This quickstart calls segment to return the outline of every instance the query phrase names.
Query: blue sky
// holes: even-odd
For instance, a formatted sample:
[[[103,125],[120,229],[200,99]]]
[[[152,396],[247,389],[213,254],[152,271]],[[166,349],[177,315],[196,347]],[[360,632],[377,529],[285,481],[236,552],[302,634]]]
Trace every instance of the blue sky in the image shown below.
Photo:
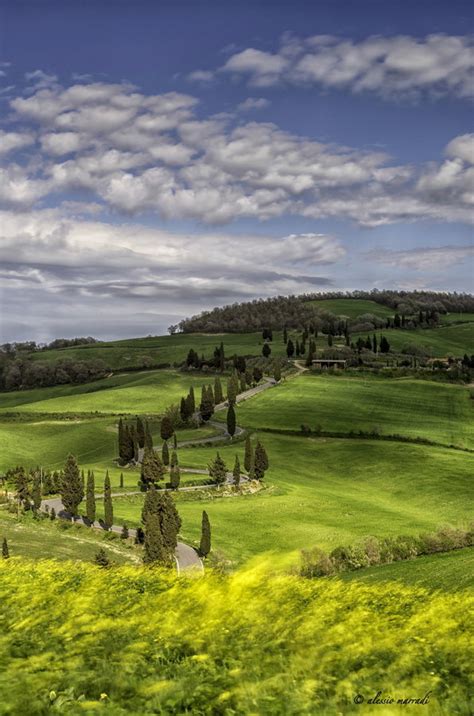
[[[473,291],[473,265],[473,13],[468,2],[191,2],[95,1],[30,2],[0,1],[0,249],[2,253],[0,341],[84,334],[113,337],[162,332],[179,318],[218,304],[283,293],[337,289],[406,288]]]

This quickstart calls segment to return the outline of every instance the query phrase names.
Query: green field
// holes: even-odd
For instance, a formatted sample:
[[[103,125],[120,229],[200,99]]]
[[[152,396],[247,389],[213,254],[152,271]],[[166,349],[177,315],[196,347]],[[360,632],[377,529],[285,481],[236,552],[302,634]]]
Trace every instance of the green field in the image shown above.
[[[398,329],[384,329],[380,331],[376,331],[377,335],[383,334],[389,342],[391,351],[399,351],[405,346],[413,345],[425,349],[430,357],[443,357],[451,354],[461,358],[466,352],[469,356],[474,353],[474,322],[458,325],[449,324],[438,328],[406,330]],[[351,341],[356,342],[359,337],[366,338],[368,333],[352,333]]]
[[[443,324],[453,324],[467,322],[474,322],[474,313],[464,312],[466,313],[456,313],[440,314],[440,322]]]
[[[349,432],[361,430],[370,431],[375,428],[382,434],[398,434],[412,438],[421,436],[436,442],[474,448],[474,403],[469,397],[469,390],[462,386],[407,379],[362,378],[339,376],[326,376],[303,374],[257,396],[237,409],[238,420],[241,425],[252,428],[271,428],[297,430],[304,424],[314,429],[318,425],[325,431]]]
[[[279,553],[317,546],[331,549],[341,544],[351,544],[359,538],[371,534],[378,536],[418,533],[448,523],[456,524],[469,519],[469,502],[473,496],[472,477],[472,456],[461,451],[381,441],[298,438],[260,433],[272,464],[265,478],[269,488],[255,495],[216,497],[216,492],[193,500],[178,494],[178,508],[183,520],[182,535],[185,541],[196,542],[199,538],[202,509],[208,511],[213,531],[213,548],[236,563],[241,563],[262,552],[271,551]],[[114,502],[115,522],[131,525],[139,523],[143,497],[117,498]],[[179,450],[180,465],[205,468],[216,452],[215,448],[187,449]],[[221,447],[220,452],[230,467],[237,452],[243,461],[243,443]]]
[[[33,559],[80,560],[93,561],[96,553],[102,547],[111,561],[117,564],[136,562],[140,560],[137,550],[131,545],[125,545],[121,539],[108,540],[104,538],[104,534],[96,530],[92,530],[79,526],[74,526],[66,530],[60,528],[58,520],[51,522],[47,520],[35,521],[31,516],[24,516],[19,520],[3,508],[0,512],[0,539],[7,538],[10,557],[27,557]]]
[[[340,576],[343,581],[348,582],[355,581],[370,585],[388,581],[396,581],[408,585],[420,586],[431,589],[454,591],[465,589],[472,589],[474,585],[474,547],[419,557],[412,560],[402,561],[352,572],[347,572]]]
[[[261,333],[224,334],[181,334],[121,340],[61,349],[41,351],[30,354],[34,360],[55,360],[69,358],[75,360],[82,360],[101,359],[113,370],[131,368],[143,365],[143,357],[149,357],[156,364],[166,363],[175,364],[180,364],[185,360],[190,348],[194,349],[200,356],[211,357],[216,346],[223,342],[226,356],[231,358],[235,353],[239,355],[257,356],[261,355],[263,343]],[[276,331],[274,341],[276,347],[274,354],[283,354],[285,348],[283,342],[276,339],[282,334]]]
[[[161,370],[128,374],[77,386],[59,386],[48,388],[0,393],[0,412],[54,413],[75,414],[79,413],[140,414],[161,414],[169,405],[179,403],[181,397],[186,395],[192,384],[196,391],[196,398],[199,399],[199,390],[202,385],[213,382],[214,374],[209,377],[170,370]]]
[[[389,307],[371,300],[363,299],[339,298],[337,299],[331,299],[308,301],[309,304],[319,309],[326,310],[336,315],[351,318],[356,318],[365,314],[371,314],[383,318],[394,315],[394,310]]]
[[[429,706],[420,707],[423,713],[467,716],[471,710],[473,652],[470,630],[473,601],[468,592],[440,593],[394,584],[345,584],[338,580],[311,580],[274,574],[264,565],[228,576],[208,574],[197,580],[180,579],[155,569],[126,566],[104,571],[93,565],[14,559],[0,561],[0,593],[2,600],[0,643],[2,713],[39,716],[49,713],[86,714],[105,713],[138,716],[161,714],[296,716],[369,713],[353,700],[356,693],[370,699],[378,688],[402,698],[431,694]],[[383,709],[380,713],[419,713],[419,705],[395,711]]]

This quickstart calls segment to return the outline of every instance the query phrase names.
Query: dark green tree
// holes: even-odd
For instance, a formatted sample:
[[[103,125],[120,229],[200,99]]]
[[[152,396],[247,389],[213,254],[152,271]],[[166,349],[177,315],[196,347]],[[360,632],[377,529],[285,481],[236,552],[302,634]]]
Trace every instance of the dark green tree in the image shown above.
[[[179,487],[181,477],[180,472],[178,461],[178,457],[176,451],[173,451],[171,458],[170,475],[170,485],[173,490],[177,490]]]
[[[123,472],[121,472],[119,482],[119,487],[122,488],[124,487],[124,479]]]
[[[166,466],[168,466],[170,462],[169,454],[169,450],[167,442],[163,442],[162,451],[162,456],[161,456],[163,464]]]
[[[292,358],[295,352],[295,348],[293,343],[291,339],[289,339],[287,343],[286,350],[288,358]]]
[[[138,443],[140,448],[144,448],[145,444],[145,428],[143,420],[141,417],[137,416],[136,421],[136,434]]]
[[[106,568],[110,566],[110,561],[105,550],[101,547],[97,552],[95,556],[94,560],[97,565],[102,568]]]
[[[275,381],[279,382],[281,379],[281,363],[279,359],[274,360],[273,372],[273,376]]]
[[[42,493],[41,486],[41,474],[38,470],[33,474],[32,491],[31,495],[32,497],[33,508],[35,512],[39,510],[41,506]]]
[[[374,353],[376,354],[377,352],[377,339],[375,334],[373,334],[372,348]]]
[[[153,447],[153,440],[149,423],[147,420],[145,423],[145,436],[144,447],[150,449],[154,448]]]
[[[192,416],[196,410],[195,399],[194,389],[191,385],[189,392],[189,399],[190,415]]]
[[[253,456],[253,451],[250,438],[248,434],[245,441],[244,467],[247,473],[249,472],[251,467]]]
[[[221,485],[225,483],[227,478],[227,468],[225,463],[218,451],[216,457],[210,464],[209,467],[209,475],[214,481],[216,485]]]
[[[170,439],[174,432],[174,428],[173,423],[171,419],[168,415],[164,415],[161,421],[160,429],[160,433],[162,440],[166,441]]]
[[[104,525],[107,530],[111,528],[113,524],[113,505],[111,493],[111,487],[109,473],[107,469],[104,484]]]
[[[271,348],[268,343],[264,343],[263,347],[262,348],[262,355],[266,358],[268,358],[270,356],[271,352]]]
[[[158,515],[151,513],[146,516],[145,526],[144,547],[143,562],[146,564],[154,564],[162,566],[169,566],[170,562],[170,556],[165,548]]]
[[[214,394],[215,404],[217,405],[223,402],[224,398],[221,381],[219,377],[216,377],[214,383]]]
[[[204,385],[202,389],[200,408],[200,413],[202,420],[206,422],[212,417],[214,410],[214,402],[211,388]]]
[[[56,512],[54,507],[53,507],[50,512],[50,520],[53,521],[56,519]]]
[[[380,349],[381,353],[388,353],[390,350],[390,345],[388,341],[385,336],[382,336],[380,342]]]
[[[211,531],[210,522],[206,511],[202,511],[201,537],[200,541],[199,554],[203,557],[207,557],[211,549]]]
[[[328,334],[327,338],[327,342],[329,347],[332,347],[333,343],[333,338],[332,334]]]
[[[154,515],[158,516],[164,547],[168,554],[172,557],[177,545],[177,536],[181,527],[181,520],[178,513],[173,499],[170,493],[165,491],[158,492],[153,486],[146,494],[144,504],[142,511],[142,521],[145,526],[149,515]]]
[[[94,523],[96,516],[95,488],[95,479],[94,472],[89,470],[87,478],[86,497],[86,514],[88,521],[92,524]]]
[[[235,459],[233,471],[233,483],[235,487],[239,487],[240,485],[240,462],[238,456],[236,454]]]
[[[255,478],[258,480],[262,480],[266,471],[267,471],[269,465],[268,458],[266,451],[262,444],[258,440],[255,450],[254,466],[255,474]]]
[[[9,554],[9,549],[7,539],[6,537],[3,538],[2,547],[2,556],[4,559],[8,559],[10,555]]]
[[[166,470],[157,452],[146,447],[141,465],[141,477],[140,486],[142,490],[146,490],[151,486],[162,480]]]
[[[227,413],[227,431],[231,438],[233,437],[236,431],[236,416],[234,406],[230,404]]]
[[[121,535],[121,539],[125,540],[129,538],[129,532],[128,528],[126,524],[124,524],[122,528]]]
[[[84,496],[83,483],[79,468],[75,457],[70,453],[67,458],[63,472],[61,476],[60,494],[64,508],[67,512],[73,515],[77,514],[78,507]]]

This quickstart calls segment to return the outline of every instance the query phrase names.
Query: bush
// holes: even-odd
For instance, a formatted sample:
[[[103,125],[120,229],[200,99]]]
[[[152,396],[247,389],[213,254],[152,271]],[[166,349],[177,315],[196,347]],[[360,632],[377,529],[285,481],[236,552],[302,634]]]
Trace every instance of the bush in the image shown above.
[[[335,573],[335,567],[333,561],[324,551],[318,548],[315,548],[311,550],[302,550],[302,562],[300,572],[300,576],[308,578],[327,576]]]

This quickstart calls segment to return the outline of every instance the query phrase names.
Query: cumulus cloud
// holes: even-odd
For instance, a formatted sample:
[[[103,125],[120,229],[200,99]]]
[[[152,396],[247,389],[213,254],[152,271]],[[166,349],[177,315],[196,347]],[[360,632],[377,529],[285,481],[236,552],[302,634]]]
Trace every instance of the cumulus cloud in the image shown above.
[[[102,202],[120,213],[153,212],[165,219],[194,219],[213,225],[247,217],[263,220],[288,214],[313,218],[340,217],[368,226],[408,220],[472,221],[472,193],[471,134],[453,138],[446,149],[446,159],[419,167],[394,164],[384,152],[359,150],[317,141],[282,130],[271,122],[242,122],[229,114],[198,118],[196,97],[175,92],[146,96],[131,85],[96,82],[41,89],[28,97],[17,97],[10,102],[18,122],[31,128],[5,135],[5,146],[11,146],[12,154],[37,133],[40,148],[26,167],[17,161],[3,170],[4,185],[0,191],[0,200],[8,205],[31,206],[49,194],[80,190],[87,192],[86,202]],[[240,111],[262,108],[266,100],[251,96],[240,105]],[[293,62],[302,48],[296,43],[286,43],[285,62]],[[330,38],[321,46],[332,47]],[[275,63],[265,65],[267,74]]]
[[[270,100],[263,98],[259,98],[249,97],[238,105],[237,109],[240,111],[250,111],[263,109],[267,108],[270,104]]]
[[[334,36],[318,35],[302,39],[285,35],[277,53],[264,52],[251,47],[233,54],[221,68],[221,72],[245,77],[251,86],[266,87],[282,83],[331,88],[347,88],[354,92],[374,92],[384,97],[416,97],[419,93],[427,91],[436,96],[451,95],[462,98],[472,98],[474,89],[473,73],[474,65],[474,43],[471,37],[435,34],[420,38],[400,35],[390,37],[372,36],[358,42]]]
[[[7,132],[0,129],[0,156],[1,156],[16,150],[21,149],[34,143],[35,139],[34,134],[27,132]]]

